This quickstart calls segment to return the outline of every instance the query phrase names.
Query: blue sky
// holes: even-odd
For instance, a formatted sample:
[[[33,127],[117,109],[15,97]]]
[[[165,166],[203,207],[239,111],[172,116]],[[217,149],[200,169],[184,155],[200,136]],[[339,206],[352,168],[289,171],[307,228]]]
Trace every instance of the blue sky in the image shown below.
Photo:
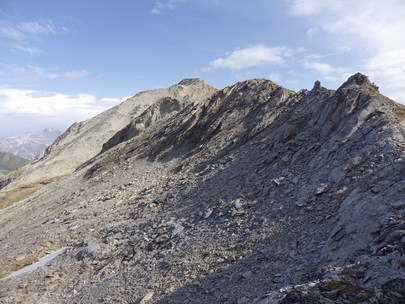
[[[87,119],[140,91],[170,86],[185,78],[197,77],[218,88],[223,88],[238,81],[255,78],[268,78],[289,89],[312,88],[314,81],[320,80],[325,87],[335,89],[353,73],[363,72],[380,87],[381,92],[399,102],[405,103],[405,1],[401,0],[329,0],[88,0],[0,0],[0,136],[7,136],[24,132],[41,130],[47,127],[56,127],[63,131],[73,123]]]

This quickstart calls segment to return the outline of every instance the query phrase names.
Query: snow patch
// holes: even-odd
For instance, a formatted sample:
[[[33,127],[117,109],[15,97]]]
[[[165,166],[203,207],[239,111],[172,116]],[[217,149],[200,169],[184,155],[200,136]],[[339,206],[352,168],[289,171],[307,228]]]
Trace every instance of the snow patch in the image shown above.
[[[63,247],[43,257],[37,262],[28,266],[25,267],[17,271],[2,279],[0,280],[3,280],[20,275],[21,274],[33,271],[40,267],[47,265],[49,263],[68,248],[71,248],[69,247]]]

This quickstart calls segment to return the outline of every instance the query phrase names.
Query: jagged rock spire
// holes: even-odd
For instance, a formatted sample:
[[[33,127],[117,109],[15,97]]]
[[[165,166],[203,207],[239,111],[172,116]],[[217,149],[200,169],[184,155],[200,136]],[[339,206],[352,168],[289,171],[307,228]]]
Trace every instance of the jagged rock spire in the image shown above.
[[[315,82],[312,90],[316,90],[320,88],[321,86],[321,82],[318,80],[316,81]]]

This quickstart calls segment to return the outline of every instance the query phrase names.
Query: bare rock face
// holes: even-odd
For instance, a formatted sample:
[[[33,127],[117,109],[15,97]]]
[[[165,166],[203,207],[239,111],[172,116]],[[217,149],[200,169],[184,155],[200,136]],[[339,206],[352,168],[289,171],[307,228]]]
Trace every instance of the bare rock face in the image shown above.
[[[130,139],[140,134],[147,128],[154,125],[159,121],[172,115],[178,112],[186,106],[190,101],[184,101],[178,100],[170,97],[166,97],[159,100],[155,103],[149,107],[140,115],[132,120],[129,124],[119,131],[103,145],[102,153],[121,143]],[[180,83],[189,83],[184,81]]]
[[[112,135],[100,154],[80,166],[76,172],[49,185],[29,198],[0,211],[0,239],[4,248],[0,253],[0,299],[5,303],[258,303],[400,303],[405,297],[401,288],[405,279],[405,214],[404,107],[384,97],[365,75],[355,73],[336,91],[326,89],[317,81],[312,90],[293,92],[265,79],[244,81],[219,91],[174,113],[182,105],[178,95],[160,97]],[[19,276],[4,278],[48,253],[67,246],[66,250],[46,266]],[[198,80],[185,80],[178,85],[200,84]],[[74,132],[80,135],[79,125]]]

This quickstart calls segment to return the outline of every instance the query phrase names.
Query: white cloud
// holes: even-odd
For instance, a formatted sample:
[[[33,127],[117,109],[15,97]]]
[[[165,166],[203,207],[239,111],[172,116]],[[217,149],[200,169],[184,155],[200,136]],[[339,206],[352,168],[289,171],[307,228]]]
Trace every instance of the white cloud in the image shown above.
[[[163,10],[170,9],[174,9],[177,4],[184,2],[186,2],[186,0],[168,0],[164,1],[157,1],[151,11],[151,13],[159,15]]]
[[[323,0],[287,0],[290,14],[297,17],[307,17],[310,23],[316,26],[308,29],[310,35],[330,33],[334,35],[333,38],[339,38],[339,40],[347,40],[353,47],[357,47],[354,44],[360,41],[367,44],[359,45],[363,48],[370,47],[370,50],[377,49],[385,49],[390,46],[397,46],[405,44],[405,38],[402,34],[405,26],[405,20],[402,15],[405,9],[405,2],[402,0],[391,0],[389,5],[382,5],[380,0],[360,0],[356,1],[340,0],[327,1]]]
[[[0,129],[3,130],[17,130],[21,129],[22,125],[29,130],[40,130],[47,127],[57,127],[63,131],[73,123],[77,121],[82,121],[88,119],[117,104],[110,99],[106,100],[101,100],[92,95],[88,94],[69,95],[53,92],[30,90],[8,89],[0,89]],[[24,122],[21,124],[22,118]]]
[[[313,71],[322,75],[328,75],[334,73],[342,73],[347,71],[347,69],[342,67],[336,67],[331,65],[331,64],[319,62],[304,61],[301,65],[305,68]]]
[[[128,99],[132,96],[129,96],[121,98],[117,98],[105,97],[100,99],[101,102],[116,103],[120,103],[126,100],[127,99]]]
[[[386,85],[389,89],[393,89],[397,90],[401,88],[405,90],[405,48],[401,49],[398,48],[382,53],[377,54],[370,58],[365,61],[365,66],[368,72],[375,77],[379,79],[384,79],[388,80]]]
[[[394,93],[399,98],[405,99],[405,34],[405,20],[404,16],[405,4],[404,0],[390,0],[388,4],[377,0],[359,0],[355,1],[343,0],[286,0],[290,15],[297,17],[307,18],[310,26],[307,32],[309,37],[316,41],[328,41],[329,47],[338,50],[352,51],[351,56],[364,59],[358,61],[356,68],[360,71],[370,76],[371,80],[379,85],[383,93],[391,97]],[[313,65],[313,69],[317,69],[321,72],[327,72],[330,67],[323,65]]]
[[[79,95],[75,95],[73,99],[71,95],[67,95],[50,92],[44,92],[31,90],[1,89],[0,94],[2,98],[0,107],[3,114],[7,113],[12,114],[20,113],[29,114],[35,114],[55,116],[59,113],[66,112],[70,112],[78,110],[83,111],[98,112],[91,109],[95,101],[95,96],[85,94]]]
[[[310,16],[321,12],[326,9],[333,9],[339,7],[340,5],[339,1],[316,0],[287,0],[287,4],[289,5],[290,14],[294,16]]]
[[[234,51],[227,53],[225,58],[220,58],[210,62],[208,66],[201,69],[201,71],[206,72],[212,72],[219,69],[240,70],[251,67],[272,64],[280,65],[285,63],[285,57],[291,56],[291,51],[286,47],[282,46],[274,47],[267,47],[263,45],[257,45],[242,49],[238,49]]]

